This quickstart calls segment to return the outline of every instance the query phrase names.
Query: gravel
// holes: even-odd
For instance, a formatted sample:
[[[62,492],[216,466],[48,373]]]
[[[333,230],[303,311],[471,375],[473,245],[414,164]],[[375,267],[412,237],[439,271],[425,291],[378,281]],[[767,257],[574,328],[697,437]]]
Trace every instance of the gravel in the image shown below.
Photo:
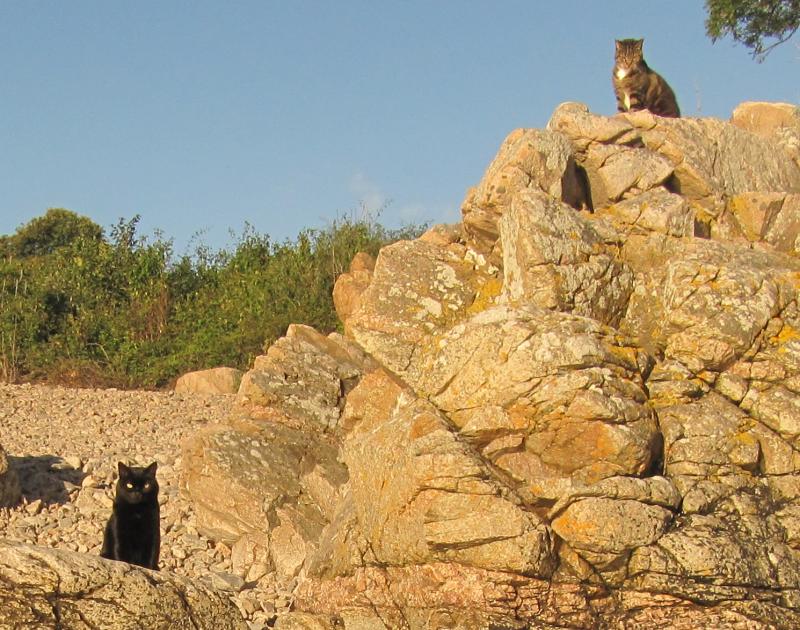
[[[290,608],[295,582],[279,582],[271,571],[250,583],[232,571],[230,547],[206,538],[198,530],[192,505],[180,492],[181,442],[205,424],[222,422],[229,412],[235,396],[184,394],[161,392],[79,389],[33,385],[0,385],[0,441],[19,476],[23,497],[16,507],[0,509],[0,538],[99,555],[105,523],[110,515],[118,460],[133,465],[145,465],[157,460],[162,534],[160,568],[196,579],[228,593],[251,627],[262,627]]]

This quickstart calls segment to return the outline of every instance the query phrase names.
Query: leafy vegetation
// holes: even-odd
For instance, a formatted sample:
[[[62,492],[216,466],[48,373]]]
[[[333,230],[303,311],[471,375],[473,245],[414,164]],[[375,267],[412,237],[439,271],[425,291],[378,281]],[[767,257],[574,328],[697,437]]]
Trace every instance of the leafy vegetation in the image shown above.
[[[800,0],[706,0],[707,17],[706,24],[706,32],[714,41],[726,35],[732,36],[735,41],[742,43],[752,51],[753,56],[761,59],[776,46],[790,39],[800,26]]]
[[[0,237],[0,380],[34,379],[124,387],[161,387],[185,371],[220,365],[247,367],[253,357],[284,333],[290,323],[305,323],[327,333],[339,326],[332,302],[333,284],[359,250],[376,255],[381,246],[402,238],[414,238],[423,226],[390,231],[373,221],[344,217],[323,230],[304,230],[293,240],[277,242],[247,226],[230,251],[198,246],[192,254],[176,257],[171,241],[157,234],[150,238],[138,234],[138,217],[120,221],[106,234],[97,224],[68,210],[54,209],[18,229],[15,235]]]

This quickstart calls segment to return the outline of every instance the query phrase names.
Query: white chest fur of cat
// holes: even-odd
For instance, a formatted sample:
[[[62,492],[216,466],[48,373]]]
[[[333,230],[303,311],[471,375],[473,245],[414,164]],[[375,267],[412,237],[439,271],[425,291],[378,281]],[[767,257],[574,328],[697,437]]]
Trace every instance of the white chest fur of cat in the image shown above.
[[[626,110],[630,110],[631,104],[630,93],[624,90],[623,95],[623,102]],[[615,72],[616,77],[621,80],[627,76],[628,72],[625,68],[617,68]]]

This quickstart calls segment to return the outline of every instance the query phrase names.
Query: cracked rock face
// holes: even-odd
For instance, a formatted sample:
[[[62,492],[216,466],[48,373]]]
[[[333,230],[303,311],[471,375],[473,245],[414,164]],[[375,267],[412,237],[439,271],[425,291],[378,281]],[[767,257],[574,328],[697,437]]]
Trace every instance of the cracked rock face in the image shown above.
[[[366,418],[349,434],[344,446],[344,459],[350,474],[350,484],[359,525],[376,560],[382,564],[399,565],[447,560],[487,569],[511,571],[526,575],[547,575],[553,571],[555,558],[551,530],[534,514],[524,510],[524,506],[469,445],[461,440],[443,415],[431,404],[407,392],[399,394],[389,418],[378,415]]]
[[[337,279],[334,287],[333,298],[335,309],[341,321],[345,322],[357,308],[360,302],[360,296],[364,292],[371,282],[376,261],[368,254],[360,251],[354,258],[350,265],[349,271],[340,275]]]
[[[482,455],[521,484],[522,491],[537,495],[539,484],[565,477],[589,482],[620,474],[642,475],[649,468],[655,454],[656,423],[641,386],[637,350],[622,337],[592,320],[535,308],[521,309],[494,307],[455,327],[440,341],[438,352],[430,352],[420,390],[441,410]]]
[[[193,442],[200,449],[185,456],[199,479],[235,478],[215,490],[221,536],[236,529],[237,556],[298,577],[293,612],[278,621],[284,628],[650,628],[800,628],[800,262],[798,255],[800,173],[791,133],[798,110],[760,105],[732,124],[714,119],[662,119],[645,112],[603,118],[570,102],[558,107],[545,130],[518,130],[509,135],[479,186],[469,191],[462,210],[463,225],[434,227],[421,239],[389,245],[368,270],[355,263],[339,292],[346,340],[295,327],[242,379],[240,416]]]
[[[469,191],[462,207],[463,224],[470,246],[482,253],[495,258],[499,256],[498,249],[503,246],[499,240],[498,221],[509,208],[515,193],[525,190],[540,191],[569,205],[578,207],[584,201],[585,191],[576,167],[573,153],[569,141],[563,135],[546,130],[521,129],[513,132],[507,137],[480,184]]]
[[[586,106],[576,103],[566,103],[557,108],[548,124],[550,130],[561,133],[568,137],[576,151],[577,163],[586,168],[589,182],[598,182],[591,187],[595,209],[608,205],[626,195],[617,193],[628,177],[632,182],[629,193],[644,192],[650,187],[666,183],[712,217],[718,217],[729,196],[749,192],[796,192],[800,186],[800,170],[790,155],[769,139],[718,119],[707,118],[701,119],[691,118],[669,119],[657,117],[646,111],[631,113],[608,118],[590,113]],[[665,177],[657,176],[663,159],[673,166],[672,183]],[[619,168],[608,163],[612,155],[614,161],[625,160],[625,168]],[[605,194],[596,200],[596,188],[605,188]],[[615,179],[604,171],[614,170]],[[633,179],[638,171],[643,174]],[[621,176],[623,184],[616,183]]]
[[[752,102],[745,102],[736,107],[731,117],[731,123],[739,128],[744,129],[767,139],[775,144],[800,165],[800,108],[794,105],[786,103]]]
[[[374,366],[374,361],[353,343],[336,335],[326,337],[305,326],[294,325],[269,350],[267,354],[256,359],[253,369],[243,376],[237,399],[239,407],[227,423],[203,428],[184,444],[184,466],[180,485],[195,503],[199,529],[212,539],[234,546],[239,572],[246,575],[255,564],[286,578],[293,578],[316,548],[323,528],[334,516],[339,488],[347,479],[347,470],[338,460],[338,432],[346,394],[355,386],[364,370]]]
[[[282,575],[294,576],[298,571],[308,552],[314,545],[327,519],[324,507],[334,498],[327,493],[335,490],[346,478],[346,471],[336,460],[336,449],[323,440],[314,438],[301,431],[275,423],[269,423],[262,426],[217,426],[202,430],[186,444],[184,452],[186,461],[181,485],[195,502],[199,529],[211,539],[234,545],[246,536],[261,547],[255,558],[268,563]]]
[[[258,416],[260,411],[273,410],[304,425],[323,431],[335,431],[344,405],[345,396],[356,384],[362,373],[374,367],[374,363],[361,348],[338,335],[324,336],[307,326],[291,324],[286,335],[277,341],[268,349],[267,354],[256,358],[252,369],[243,376],[238,395],[238,403],[252,415]]]
[[[76,630],[100,628],[111,630],[138,630],[142,628],[165,630],[196,630],[200,628],[213,628],[223,630],[245,630],[247,626],[236,608],[225,595],[176,575],[163,572],[155,572],[85,554],[0,541],[0,628],[67,628]]]
[[[372,280],[368,288],[361,294],[359,306],[347,321],[347,329],[352,338],[383,365],[398,375],[412,381],[418,377],[417,352],[439,332],[447,329],[464,314],[473,302],[476,293],[473,265],[465,256],[466,250],[460,245],[443,246],[429,242],[418,240],[413,242],[402,241],[384,248],[378,256]]]
[[[633,286],[633,273],[618,257],[618,242],[609,242],[585,219],[568,206],[544,194],[525,190],[515,196],[510,207],[499,222],[503,252],[504,283],[503,296],[507,303],[541,306],[545,308],[587,316],[603,323],[617,324],[624,315]]]

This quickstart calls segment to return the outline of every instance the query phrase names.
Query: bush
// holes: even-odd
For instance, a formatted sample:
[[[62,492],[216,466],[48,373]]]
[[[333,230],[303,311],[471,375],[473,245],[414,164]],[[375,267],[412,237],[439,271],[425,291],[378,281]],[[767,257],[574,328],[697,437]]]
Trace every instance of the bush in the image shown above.
[[[332,304],[333,284],[359,250],[375,255],[384,244],[419,235],[424,225],[390,231],[373,221],[343,217],[324,230],[304,230],[295,239],[277,243],[247,226],[231,250],[213,251],[200,244],[192,255],[174,258],[172,242],[157,233],[151,240],[137,234],[138,217],[119,221],[107,237],[91,227],[94,223],[67,211],[53,211],[19,229],[15,235],[1,238],[4,258],[0,259],[0,378],[5,380],[34,379],[126,387],[161,387],[185,371],[223,365],[245,368],[293,323],[305,323],[327,334],[340,326]]]
[[[19,257],[39,256],[52,253],[58,249],[79,240],[100,241],[103,237],[102,228],[89,219],[65,209],[52,208],[48,210],[45,215],[34,219],[17,231],[14,236],[0,238],[0,249],[6,256]]]

